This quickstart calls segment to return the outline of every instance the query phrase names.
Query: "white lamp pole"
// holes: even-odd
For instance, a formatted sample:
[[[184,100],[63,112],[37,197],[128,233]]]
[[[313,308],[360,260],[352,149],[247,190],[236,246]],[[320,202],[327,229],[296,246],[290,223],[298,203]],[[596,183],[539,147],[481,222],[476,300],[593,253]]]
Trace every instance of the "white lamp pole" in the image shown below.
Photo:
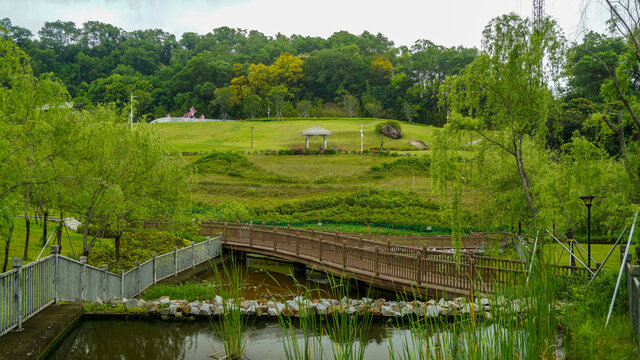
[[[132,102],[134,97],[131,91],[130,96],[130,118],[129,116],[130,128],[132,132],[133,114],[133,104]]]
[[[363,127],[361,124],[361,155],[363,152],[363,136],[364,138],[363,131]]]

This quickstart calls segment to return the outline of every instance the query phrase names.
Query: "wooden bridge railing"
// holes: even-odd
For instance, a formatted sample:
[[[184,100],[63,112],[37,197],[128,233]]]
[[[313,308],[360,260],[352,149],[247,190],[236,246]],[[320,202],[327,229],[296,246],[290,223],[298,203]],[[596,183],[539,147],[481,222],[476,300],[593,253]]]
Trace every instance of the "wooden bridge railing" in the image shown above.
[[[358,274],[400,285],[420,289],[436,289],[450,293],[468,294],[474,291],[487,294],[499,289],[523,283],[526,278],[525,264],[515,260],[475,256],[467,254],[460,254],[458,262],[455,253],[378,242],[341,234],[308,230],[294,230],[283,228],[235,224],[216,224],[202,223],[201,228],[201,235],[218,235],[222,229],[224,245],[243,246],[270,252],[275,256],[282,254],[316,263],[335,270]],[[586,274],[586,270],[577,267],[562,266],[554,268],[554,273],[561,276]]]

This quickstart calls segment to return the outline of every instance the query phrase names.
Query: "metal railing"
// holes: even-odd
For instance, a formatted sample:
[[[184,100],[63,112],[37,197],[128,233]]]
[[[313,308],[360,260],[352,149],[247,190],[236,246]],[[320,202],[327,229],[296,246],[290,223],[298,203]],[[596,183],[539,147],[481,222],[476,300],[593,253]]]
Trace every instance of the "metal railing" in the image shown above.
[[[134,268],[126,272],[122,271],[118,274],[107,271],[106,264],[99,268],[86,264],[86,257],[81,257],[79,261],[60,255],[56,245],[52,246],[50,255],[44,258],[23,266],[21,257],[12,259],[13,270],[0,274],[0,337],[12,329],[21,329],[23,322],[56,301],[92,300],[97,297],[104,299],[116,297],[127,298],[137,296],[148,287],[167,277],[175,276],[180,272],[196,266],[220,255],[222,250],[221,236],[196,244],[192,242],[190,246],[179,249],[175,248],[172,252],[157,256],[153,254],[151,259],[143,263],[138,262]]]

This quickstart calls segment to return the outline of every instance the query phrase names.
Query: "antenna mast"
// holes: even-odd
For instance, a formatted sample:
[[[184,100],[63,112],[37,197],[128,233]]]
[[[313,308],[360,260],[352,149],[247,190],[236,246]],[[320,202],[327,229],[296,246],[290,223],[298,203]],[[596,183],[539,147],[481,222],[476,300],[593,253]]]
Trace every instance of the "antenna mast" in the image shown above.
[[[534,28],[539,28],[542,23],[544,16],[544,0],[533,0],[533,5],[532,14],[533,18]]]

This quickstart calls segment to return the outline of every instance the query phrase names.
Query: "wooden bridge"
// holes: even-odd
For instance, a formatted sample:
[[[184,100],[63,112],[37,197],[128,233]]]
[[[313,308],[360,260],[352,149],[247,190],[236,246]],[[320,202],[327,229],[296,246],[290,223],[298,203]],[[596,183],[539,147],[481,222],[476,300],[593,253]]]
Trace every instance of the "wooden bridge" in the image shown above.
[[[493,294],[494,290],[522,283],[526,280],[526,265],[520,261],[461,254],[458,263],[455,254],[445,251],[428,250],[428,246],[418,247],[385,243],[347,235],[337,232],[330,232],[252,225],[206,222],[200,224],[200,234],[207,236],[222,234],[224,248],[265,255],[292,261],[335,274],[352,277],[376,287],[398,291],[415,291],[431,296],[487,294]],[[585,269],[569,266],[556,266],[553,272],[561,277],[587,273]]]

